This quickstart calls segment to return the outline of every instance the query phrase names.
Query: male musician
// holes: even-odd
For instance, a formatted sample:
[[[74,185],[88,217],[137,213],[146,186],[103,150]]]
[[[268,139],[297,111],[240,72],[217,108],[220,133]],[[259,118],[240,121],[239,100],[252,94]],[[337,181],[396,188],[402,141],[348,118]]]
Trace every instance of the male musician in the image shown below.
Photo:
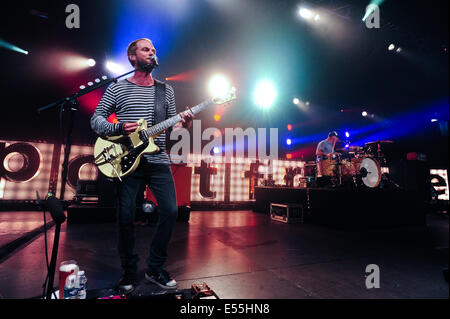
[[[132,291],[137,280],[138,256],[135,250],[135,241],[134,224],[137,193],[143,183],[148,185],[155,197],[158,204],[159,219],[151,241],[145,276],[147,280],[165,289],[177,289],[177,283],[168,272],[163,269],[163,265],[167,259],[167,251],[169,242],[178,212],[174,182],[167,153],[165,151],[165,132],[155,138],[155,143],[162,150],[155,154],[146,154],[141,160],[139,167],[132,173],[118,182],[117,211],[118,241],[118,249],[123,270],[123,275],[118,284],[119,289],[127,293]],[[91,127],[99,136],[107,136],[128,135],[138,128],[136,121],[142,118],[146,119],[148,124],[153,126],[158,113],[157,109],[165,108],[165,119],[176,115],[176,110],[174,92],[171,86],[155,80],[151,74],[151,69],[146,68],[141,70],[136,70],[133,76],[129,78],[110,85],[103,96],[91,120]],[[127,52],[129,63],[136,69],[155,62],[156,51],[151,40],[143,38],[133,41],[128,47]],[[191,126],[194,115],[190,112],[181,113],[182,121],[176,124],[172,129],[187,128]],[[113,112],[119,121],[114,124],[106,120]],[[164,96],[158,100],[166,102],[158,102],[157,96]],[[162,86],[164,90],[160,94]]]
[[[335,149],[336,144],[339,140],[338,135],[336,131],[333,131],[328,134],[328,138],[319,142],[319,143],[316,150],[316,155],[318,159],[324,159],[324,157],[331,158],[336,154]]]

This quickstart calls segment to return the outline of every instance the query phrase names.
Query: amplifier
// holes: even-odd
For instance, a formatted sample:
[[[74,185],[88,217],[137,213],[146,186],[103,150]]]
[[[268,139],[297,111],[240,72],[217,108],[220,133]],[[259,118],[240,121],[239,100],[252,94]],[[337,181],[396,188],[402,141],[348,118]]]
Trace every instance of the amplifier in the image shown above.
[[[290,203],[270,203],[270,214],[271,220],[273,220],[285,223],[304,223],[304,214],[303,205],[296,204]]]

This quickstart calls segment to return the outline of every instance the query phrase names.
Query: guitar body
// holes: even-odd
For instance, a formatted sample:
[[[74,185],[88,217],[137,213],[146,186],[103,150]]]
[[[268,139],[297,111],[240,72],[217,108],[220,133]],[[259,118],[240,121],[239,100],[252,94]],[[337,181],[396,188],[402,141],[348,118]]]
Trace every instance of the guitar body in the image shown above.
[[[144,133],[147,129],[147,125],[146,120],[142,119],[138,121],[138,127],[135,132],[134,132],[129,135],[124,135],[109,137],[105,139],[99,137],[95,142],[94,151],[94,155],[95,163],[102,174],[110,178],[118,178],[120,179],[132,173],[139,165],[142,155],[156,153],[160,151],[159,147],[154,143],[154,139],[156,136],[147,137]]]

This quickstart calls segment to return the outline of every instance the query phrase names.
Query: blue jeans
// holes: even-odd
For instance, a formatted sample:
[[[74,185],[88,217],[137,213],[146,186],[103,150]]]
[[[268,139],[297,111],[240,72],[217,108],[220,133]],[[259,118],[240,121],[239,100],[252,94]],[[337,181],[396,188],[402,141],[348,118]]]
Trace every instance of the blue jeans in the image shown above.
[[[178,213],[175,188],[173,177],[169,165],[148,163],[143,157],[139,166],[132,174],[124,178],[122,182],[118,182],[117,211],[118,247],[122,267],[125,274],[133,275],[137,273],[137,266],[139,258],[135,250],[135,234],[134,225],[136,206],[137,193],[144,183],[148,185],[154,196],[158,204],[158,220],[150,246],[149,253],[147,260],[147,270],[158,272],[162,270],[163,265],[167,259],[167,250]]]

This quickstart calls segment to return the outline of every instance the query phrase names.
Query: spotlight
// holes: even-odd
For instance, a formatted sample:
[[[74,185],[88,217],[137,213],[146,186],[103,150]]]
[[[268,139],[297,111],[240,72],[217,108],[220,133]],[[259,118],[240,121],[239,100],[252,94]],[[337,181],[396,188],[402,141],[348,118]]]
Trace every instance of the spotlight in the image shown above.
[[[217,122],[219,122],[221,120],[221,116],[219,114],[215,114],[214,116],[214,120]]]
[[[122,66],[118,64],[111,61],[107,61],[105,67],[111,72],[115,74],[120,74],[124,73],[124,70]]]
[[[293,154],[289,153],[287,154],[286,155],[287,160],[288,159],[292,159],[292,155]]]
[[[363,111],[362,114],[363,117],[367,117],[368,113],[365,111]]]
[[[94,59],[91,58],[86,61],[86,62],[89,67],[91,67],[95,66],[96,62]]]
[[[301,101],[297,98],[294,98],[293,100],[293,104],[298,105],[300,102]]]
[[[253,96],[255,104],[260,107],[266,109],[271,107],[274,103],[276,99],[277,95],[276,89],[274,84],[269,80],[266,79],[259,82],[256,87]]]
[[[396,52],[399,53],[403,50],[402,49],[400,46],[399,48],[397,48]]]
[[[213,153],[216,154],[220,153],[220,151],[219,147],[214,147],[213,149]]]
[[[345,133],[346,138],[349,138],[350,137],[350,133],[348,131],[346,132]]]
[[[431,119],[431,121],[432,123],[437,122],[438,122],[438,119],[435,118]]]
[[[286,143],[289,147],[292,143],[292,140],[289,138],[287,140],[286,138]]]
[[[299,13],[300,16],[305,19],[308,20],[312,19],[314,17],[314,13],[310,10],[306,8],[300,8]]]
[[[310,106],[310,102],[308,100],[305,104],[306,106]]]
[[[209,84],[209,90],[210,94],[214,97],[225,97],[228,93],[230,90],[230,83],[227,79],[227,78],[222,75],[218,74],[219,75],[215,75],[210,79]]]
[[[314,18],[315,21],[318,21],[320,19],[320,15],[318,14],[316,14]]]
[[[292,131],[293,127],[291,124],[288,124],[287,127],[288,131]]]
[[[29,52],[14,45],[1,39],[0,40],[0,47],[14,51],[20,53],[27,55],[28,55]]]
[[[395,45],[394,44],[390,44],[388,48],[389,51],[393,51],[395,49]]]

